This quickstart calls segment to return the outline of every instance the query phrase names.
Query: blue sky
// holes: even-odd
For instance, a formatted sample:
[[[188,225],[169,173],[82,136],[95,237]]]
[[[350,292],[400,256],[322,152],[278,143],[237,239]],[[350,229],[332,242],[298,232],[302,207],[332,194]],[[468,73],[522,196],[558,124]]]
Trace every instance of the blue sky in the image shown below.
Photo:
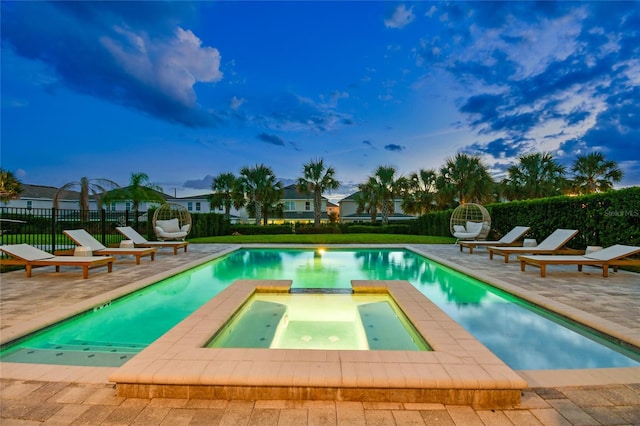
[[[548,150],[563,164],[570,165],[578,155],[600,150],[626,172],[621,186],[640,185],[640,2],[352,2],[2,2],[1,91],[1,164],[25,183],[58,186],[82,177],[107,178],[126,186],[131,172],[144,172],[167,193],[179,196],[206,193],[212,176],[263,163],[286,183],[300,176],[303,164],[319,157],[336,169],[338,179],[346,185],[331,198],[346,196],[380,165],[394,165],[401,174],[440,166],[459,151],[481,155],[496,178],[522,154]]]

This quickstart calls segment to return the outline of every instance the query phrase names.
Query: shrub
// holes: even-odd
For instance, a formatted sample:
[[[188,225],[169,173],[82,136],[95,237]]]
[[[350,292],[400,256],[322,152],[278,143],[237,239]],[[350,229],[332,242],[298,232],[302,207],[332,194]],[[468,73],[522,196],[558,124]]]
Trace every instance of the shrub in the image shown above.
[[[293,229],[290,224],[278,225],[269,225],[265,226],[255,225],[243,225],[232,225],[230,228],[230,233],[238,233],[244,235],[265,235],[288,234],[293,234]]]
[[[296,226],[295,231],[296,234],[340,234],[342,233],[341,229],[337,226],[333,225],[323,225],[317,228],[312,225],[307,225],[303,226]]]

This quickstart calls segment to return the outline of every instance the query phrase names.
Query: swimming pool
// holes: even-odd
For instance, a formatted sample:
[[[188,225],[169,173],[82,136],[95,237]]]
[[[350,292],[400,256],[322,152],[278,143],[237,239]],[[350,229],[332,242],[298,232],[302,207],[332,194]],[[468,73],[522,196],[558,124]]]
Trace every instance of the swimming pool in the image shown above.
[[[3,361],[85,365],[121,365],[223,289],[237,279],[293,279],[293,288],[347,288],[352,279],[406,279],[479,340],[513,369],[564,369],[638,366],[640,358],[637,352],[615,345],[599,336],[483,283],[431,261],[410,251],[389,249],[332,250],[246,249],[237,251],[72,319],[3,350],[0,356]]]

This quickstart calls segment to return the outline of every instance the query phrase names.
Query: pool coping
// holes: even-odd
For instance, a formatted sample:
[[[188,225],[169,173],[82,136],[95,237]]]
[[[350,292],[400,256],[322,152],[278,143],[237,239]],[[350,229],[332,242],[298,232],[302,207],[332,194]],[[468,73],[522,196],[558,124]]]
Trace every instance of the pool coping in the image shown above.
[[[521,377],[407,281],[386,281],[364,280],[352,281],[354,294],[389,294],[433,350],[427,351],[294,350],[286,349],[206,348],[211,338],[255,292],[289,292],[291,280],[239,280],[232,284],[109,376],[116,385],[118,396],[144,398],[162,397],[212,399],[300,399],[387,402],[425,402],[468,405],[481,408],[511,407],[519,404],[521,392],[528,385]]]

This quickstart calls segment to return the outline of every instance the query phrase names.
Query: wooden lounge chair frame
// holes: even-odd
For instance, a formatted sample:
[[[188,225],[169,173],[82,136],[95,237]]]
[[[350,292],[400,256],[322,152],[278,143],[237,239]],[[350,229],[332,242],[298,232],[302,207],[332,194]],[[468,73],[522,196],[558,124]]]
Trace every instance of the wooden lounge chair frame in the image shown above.
[[[530,227],[520,226],[516,226],[499,240],[493,241],[468,241],[462,240],[457,242],[459,243],[461,253],[463,251],[463,247],[469,248],[469,253],[473,255],[473,249],[477,247],[498,246],[496,247],[517,246],[522,246],[523,242],[518,240],[522,237],[529,231]]]
[[[116,230],[122,234],[127,239],[132,241],[135,247],[154,247],[163,248],[165,247],[173,249],[174,255],[177,255],[180,248],[183,248],[186,254],[189,242],[183,241],[148,241],[134,229],[131,227],[116,227]]]
[[[508,263],[510,254],[584,254],[584,250],[578,250],[569,248],[565,245],[578,233],[578,230],[561,229],[557,229],[537,246],[531,247],[508,247],[488,246],[490,260],[493,260],[494,254],[503,255],[506,263]]]
[[[78,229],[74,230],[64,230],[63,233],[73,240],[76,245],[84,247],[89,247],[94,255],[131,255],[135,256],[136,264],[140,264],[141,257],[149,256],[152,262],[155,258],[156,248],[108,248],[103,245],[84,229]]]
[[[27,244],[17,244],[0,246],[0,251],[12,257],[9,258],[0,258],[0,264],[5,265],[12,265],[25,266],[27,279],[32,276],[32,269],[36,267],[55,266],[56,272],[60,272],[60,266],[72,266],[81,267],[84,279],[88,278],[89,269],[102,266],[106,266],[109,273],[112,272],[113,263],[116,259],[110,256],[56,256]]]
[[[583,265],[597,266],[602,268],[603,277],[608,277],[608,271],[611,266],[615,273],[619,266],[640,266],[640,259],[630,259],[631,256],[640,253],[640,247],[621,245],[615,245],[604,249],[580,256],[547,255],[533,256],[518,256],[518,260],[520,261],[521,271],[525,271],[525,265],[532,265],[540,268],[540,277],[546,277],[546,265],[577,265],[578,271],[582,271]]]

